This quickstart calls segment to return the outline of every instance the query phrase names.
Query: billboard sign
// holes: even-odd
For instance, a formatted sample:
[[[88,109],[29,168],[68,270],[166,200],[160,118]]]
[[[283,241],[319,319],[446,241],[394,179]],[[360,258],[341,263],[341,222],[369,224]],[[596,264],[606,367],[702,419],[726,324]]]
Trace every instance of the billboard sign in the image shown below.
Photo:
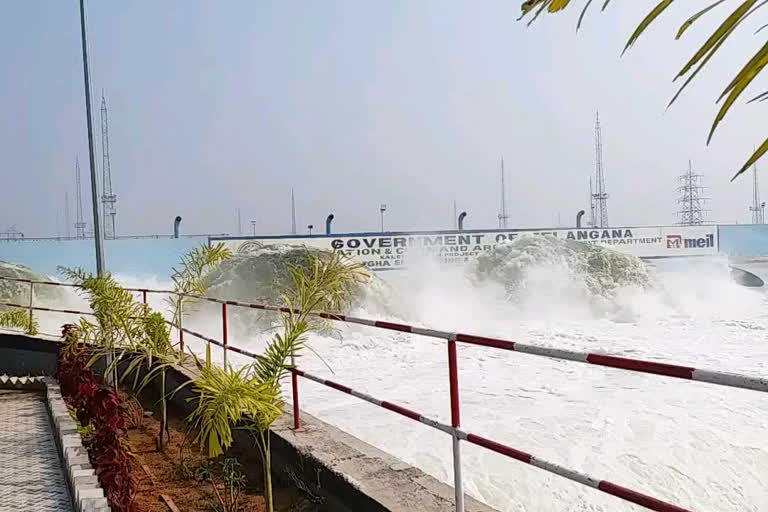
[[[246,254],[267,245],[280,244],[311,247],[321,249],[340,251],[374,270],[389,270],[403,268],[410,258],[432,257],[446,264],[464,263],[482,252],[490,250],[499,244],[525,234],[554,237],[604,246],[642,258],[657,258],[691,256],[709,256],[718,254],[717,226],[661,226],[657,227],[633,227],[537,230],[489,230],[426,232],[369,233],[287,237],[210,238],[212,242],[224,241],[235,253]]]

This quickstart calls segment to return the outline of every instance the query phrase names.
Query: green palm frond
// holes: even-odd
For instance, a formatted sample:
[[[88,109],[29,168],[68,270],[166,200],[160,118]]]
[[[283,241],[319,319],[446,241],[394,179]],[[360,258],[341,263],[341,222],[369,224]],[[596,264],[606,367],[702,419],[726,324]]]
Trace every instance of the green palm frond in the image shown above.
[[[80,285],[79,292],[87,296],[90,307],[96,319],[96,325],[85,319],[81,319],[80,325],[92,343],[107,349],[115,349],[121,347],[134,345],[139,342],[143,335],[143,327],[142,318],[147,314],[147,307],[135,301],[132,293],[121,287],[108,272],[100,276],[95,276],[86,272],[80,268],[71,269],[59,266],[59,272],[75,284]]]
[[[209,457],[214,457],[223,453],[232,443],[232,426],[238,424],[246,413],[259,422],[268,425],[281,414],[283,405],[278,387],[271,382],[262,382],[258,376],[250,374],[247,366],[235,370],[231,367],[227,369],[216,366],[207,367],[203,365],[201,369],[201,376],[194,381],[194,391],[199,395],[188,400],[197,402],[197,406],[187,419],[198,433],[195,441],[202,447],[207,445]]]
[[[768,100],[768,91],[766,91],[748,101],[748,103],[750,103],[758,101],[759,102],[763,101]]]
[[[1,312],[0,315],[0,327],[23,329],[25,333],[34,336],[38,333],[39,326],[34,316],[31,316],[29,312],[18,309]]]
[[[768,4],[768,0],[741,0],[709,36],[675,76],[674,80],[687,76],[686,80],[673,96],[666,108],[669,108],[739,26],[754,13]],[[729,83],[720,96],[718,103],[725,98],[716,115],[708,134],[707,143],[708,146],[717,128],[735,103],[756,78],[768,65],[768,43],[765,43],[740,70]],[[567,0],[526,0],[521,3],[521,20],[536,9],[532,22],[545,10],[551,13],[562,11],[571,3]],[[656,19],[671,6],[674,0],[661,0],[643,19],[631,35],[621,54],[627,51]],[[717,0],[695,12],[682,23],[676,35],[677,40],[698,20],[725,2],[725,0]],[[765,142],[748,158],[746,162],[734,175],[734,180],[766,153]],[[584,15],[593,0],[586,0],[577,23],[577,30],[581,25]],[[762,101],[768,98],[768,91],[746,102]],[[768,25],[763,25],[754,32],[757,34]],[[603,11],[610,0],[603,2]]]
[[[676,36],[676,39],[680,39],[684,33],[689,28],[699,19],[708,12],[721,4],[727,0],[719,0],[701,10],[696,13],[687,19],[680,27]]]
[[[626,52],[653,21],[657,18],[672,4],[674,0],[662,0],[641,22],[630,37],[623,50],[622,54]]]
[[[179,325],[178,321],[182,312],[186,314],[190,312],[187,306],[195,303],[197,299],[188,295],[205,295],[205,279],[209,272],[219,264],[233,256],[231,251],[223,242],[210,246],[203,244],[182,257],[179,267],[172,268],[171,278],[174,284],[174,289],[179,295],[173,295],[167,300],[173,312],[173,321],[175,325]]]

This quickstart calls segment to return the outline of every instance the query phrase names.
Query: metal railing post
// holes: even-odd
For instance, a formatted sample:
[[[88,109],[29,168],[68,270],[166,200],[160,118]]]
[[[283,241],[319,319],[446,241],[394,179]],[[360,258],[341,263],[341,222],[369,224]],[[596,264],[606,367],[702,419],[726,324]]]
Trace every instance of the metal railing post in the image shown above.
[[[184,350],[184,342],[182,321],[183,315],[182,309],[183,307],[183,301],[182,297],[179,297],[179,316],[178,320],[179,340],[181,356],[183,362]]]
[[[223,360],[225,371],[228,367],[228,356],[227,352],[228,338],[227,313],[227,304],[222,302],[222,315],[223,353]]]
[[[297,430],[300,428],[299,396],[298,393],[298,376],[294,367],[291,368],[292,395],[293,405],[294,425],[294,429]]]
[[[460,408],[456,342],[454,339],[449,339],[448,346],[449,380],[451,412],[451,423],[452,427],[456,428],[460,427]],[[461,466],[460,440],[455,431],[452,436],[454,478],[455,500],[455,508],[456,512],[464,512],[464,499],[463,484]]]
[[[29,328],[27,329],[28,333],[32,326],[33,322],[33,290],[34,284],[31,280],[30,282],[29,303]]]

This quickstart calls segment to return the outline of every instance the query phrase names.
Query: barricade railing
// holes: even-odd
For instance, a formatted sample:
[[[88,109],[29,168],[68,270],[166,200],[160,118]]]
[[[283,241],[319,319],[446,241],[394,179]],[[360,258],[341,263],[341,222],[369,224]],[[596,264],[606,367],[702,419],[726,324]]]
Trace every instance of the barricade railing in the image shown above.
[[[460,441],[465,441],[638,505],[660,512],[688,512],[685,509],[647,495],[557,464],[484,437],[460,429],[460,404],[456,342],[523,353],[553,359],[577,362],[617,369],[765,392],[768,392],[768,379],[740,374],[701,369],[689,366],[642,360],[604,354],[583,352],[519,343],[508,340],[455,332],[436,330],[405,324],[361,318],[347,315],[320,312],[310,314],[328,320],[362,325],[445,340],[447,347],[451,416],[451,425],[442,423],[400,405],[379,399],[346,386],[308,373],[295,366],[290,367],[293,404],[294,428],[300,430],[299,392],[298,377],[302,377],[386,409],[451,435],[453,443],[454,486],[456,511],[464,511],[464,498],[461,469]],[[225,366],[228,360],[227,352],[232,351],[250,358],[260,358],[257,354],[228,343],[227,305],[231,305],[259,310],[287,313],[291,312],[290,308],[229,300],[165,290],[125,287],[130,291],[141,293],[142,299],[146,305],[148,293],[173,294],[222,304],[222,342],[185,327],[168,322],[178,330],[180,351],[184,351],[183,332],[222,348]],[[93,314],[89,312],[33,306],[34,284],[79,287],[73,284],[50,281],[38,281],[0,276],[0,280],[6,280],[30,283],[30,304],[0,303],[5,306],[28,309],[31,315],[34,310],[74,314]]]

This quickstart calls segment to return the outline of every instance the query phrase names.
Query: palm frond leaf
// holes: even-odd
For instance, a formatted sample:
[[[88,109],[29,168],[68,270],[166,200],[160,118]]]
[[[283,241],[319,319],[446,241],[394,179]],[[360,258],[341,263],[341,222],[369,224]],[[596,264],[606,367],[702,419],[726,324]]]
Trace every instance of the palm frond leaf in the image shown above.
[[[747,103],[758,102],[768,100],[768,91],[765,91],[748,101]]]
[[[679,29],[675,39],[680,39],[684,32],[689,28],[700,18],[708,12],[721,4],[727,0],[719,0],[694,14],[683,23]]]
[[[720,109],[710,130],[707,142],[708,145],[717,127],[734,103],[746,88],[765,67],[768,63],[768,41],[756,54],[753,58],[742,70],[739,74],[740,79],[731,86],[730,93]]]
[[[652,9],[652,10],[641,22],[630,37],[625,46],[622,55],[628,50],[653,21],[671,5],[674,0],[663,0]]]
[[[745,171],[759,160],[768,150],[768,137],[761,145],[751,156],[737,173],[732,177],[731,181],[735,180],[738,176],[745,172]]]
[[[675,78],[676,79],[684,75],[716,45],[720,40],[728,37],[732,32],[732,28],[749,12],[751,8],[758,0],[745,0],[742,4],[733,11],[733,13],[726,18],[707,40],[683,67],[678,73]]]
[[[171,277],[177,295],[170,296],[167,300],[173,313],[173,324],[179,326],[180,315],[192,312],[188,306],[196,303],[197,299],[189,295],[205,295],[205,284],[207,275],[219,264],[233,256],[231,251],[223,242],[211,246],[204,244],[192,250],[181,258],[180,265],[173,268]]]
[[[582,25],[583,19],[587,11],[593,0],[587,0],[581,12],[577,22],[577,32]]]

